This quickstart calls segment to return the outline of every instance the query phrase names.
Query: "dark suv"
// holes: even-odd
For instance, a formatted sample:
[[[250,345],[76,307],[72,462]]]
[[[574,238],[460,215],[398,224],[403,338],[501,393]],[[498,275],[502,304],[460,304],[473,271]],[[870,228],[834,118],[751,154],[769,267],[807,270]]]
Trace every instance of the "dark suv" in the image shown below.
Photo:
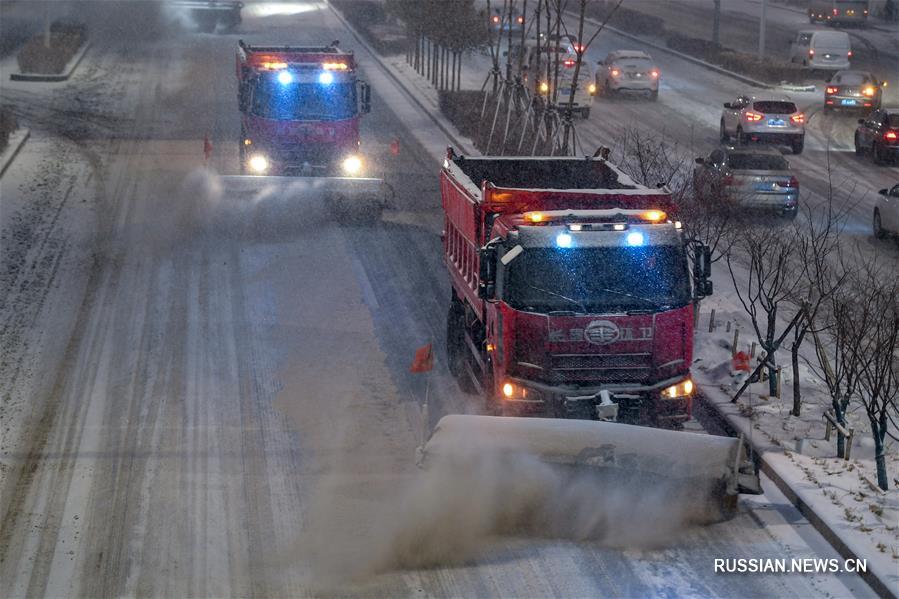
[[[857,120],[859,124],[855,132],[854,141],[856,155],[870,154],[876,164],[885,164],[896,160],[899,155],[899,108],[888,108],[873,111],[865,118]]]

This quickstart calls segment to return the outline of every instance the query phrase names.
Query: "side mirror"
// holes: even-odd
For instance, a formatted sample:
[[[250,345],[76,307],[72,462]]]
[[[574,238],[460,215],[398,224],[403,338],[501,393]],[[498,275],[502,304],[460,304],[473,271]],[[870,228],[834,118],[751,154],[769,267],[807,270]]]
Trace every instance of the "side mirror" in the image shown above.
[[[723,104],[723,107],[727,109],[733,109],[733,107],[732,103],[728,102]]]
[[[495,299],[495,286],[496,264],[497,253],[496,248],[488,245],[478,250],[479,264],[479,271],[478,298],[488,301]]]
[[[694,277],[697,281],[697,285],[701,282],[707,280],[711,275],[711,249],[707,246],[701,243],[697,243],[694,248]]]
[[[700,157],[698,157],[695,159],[695,163],[701,165],[703,165],[705,162],[704,158]]]
[[[365,82],[361,82],[360,86],[361,102],[361,113],[369,113],[371,110],[371,91],[369,85]]]
[[[887,196],[889,191],[888,189],[884,188],[885,189],[880,189],[878,192],[879,195]]]

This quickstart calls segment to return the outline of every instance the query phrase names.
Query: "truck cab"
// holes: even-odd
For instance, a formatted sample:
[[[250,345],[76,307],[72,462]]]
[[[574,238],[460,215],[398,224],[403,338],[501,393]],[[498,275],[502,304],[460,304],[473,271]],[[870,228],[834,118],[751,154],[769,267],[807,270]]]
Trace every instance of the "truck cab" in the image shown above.
[[[356,66],[353,53],[340,50],[336,43],[322,47],[286,46],[250,46],[240,40],[237,54],[238,102],[241,115],[240,156],[242,174],[267,175],[364,176],[365,164],[360,152],[359,120],[361,115],[370,111],[370,91],[367,84],[357,79]]]
[[[448,319],[447,338],[450,369],[465,390],[483,393],[490,411],[501,414],[615,420],[676,428],[691,416],[693,389],[691,378],[694,301],[711,293],[708,249],[685,239],[682,226],[668,211],[673,208],[666,192],[639,187],[611,166],[596,160],[573,159],[543,160],[545,169],[524,159],[468,159],[447,161],[446,182],[485,177],[487,181],[475,200],[475,229],[468,228],[458,188],[443,187],[447,215],[446,256],[454,290]],[[546,172],[512,186],[510,177],[526,172]],[[469,237],[476,246],[480,226],[483,240],[472,261]]]

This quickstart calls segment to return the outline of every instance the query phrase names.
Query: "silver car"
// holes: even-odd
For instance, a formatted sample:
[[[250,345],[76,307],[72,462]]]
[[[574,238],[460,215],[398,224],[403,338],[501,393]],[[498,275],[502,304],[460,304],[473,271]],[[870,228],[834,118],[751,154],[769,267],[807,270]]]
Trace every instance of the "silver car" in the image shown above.
[[[723,147],[715,150],[706,158],[697,158],[693,174],[694,191],[702,198],[723,197],[731,200],[743,208],[773,211],[791,219],[797,215],[799,192],[799,183],[791,171],[788,161],[775,149],[763,147]]]
[[[606,94],[625,92],[646,94],[653,100],[657,99],[659,90],[660,72],[650,56],[645,52],[637,50],[620,50],[609,53],[604,60],[599,62],[596,77],[596,84],[601,93]]]
[[[720,136],[722,143],[728,143],[732,138],[743,144],[756,141],[790,146],[794,154],[799,154],[803,151],[805,132],[805,116],[789,98],[756,97],[741,95],[731,102],[725,103],[720,122]]]
[[[895,236],[899,243],[899,183],[888,189],[881,189],[877,198],[873,214],[873,231],[875,236],[880,239],[890,236]]]

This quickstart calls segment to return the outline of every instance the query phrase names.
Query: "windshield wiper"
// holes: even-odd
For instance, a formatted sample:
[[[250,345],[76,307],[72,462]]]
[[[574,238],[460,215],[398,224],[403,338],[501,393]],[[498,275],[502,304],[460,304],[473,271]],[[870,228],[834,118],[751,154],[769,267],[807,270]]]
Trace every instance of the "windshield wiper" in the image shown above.
[[[531,283],[524,283],[526,287],[530,288],[567,301],[580,309],[582,314],[588,312],[585,305],[579,301],[550,290],[530,284]]]

